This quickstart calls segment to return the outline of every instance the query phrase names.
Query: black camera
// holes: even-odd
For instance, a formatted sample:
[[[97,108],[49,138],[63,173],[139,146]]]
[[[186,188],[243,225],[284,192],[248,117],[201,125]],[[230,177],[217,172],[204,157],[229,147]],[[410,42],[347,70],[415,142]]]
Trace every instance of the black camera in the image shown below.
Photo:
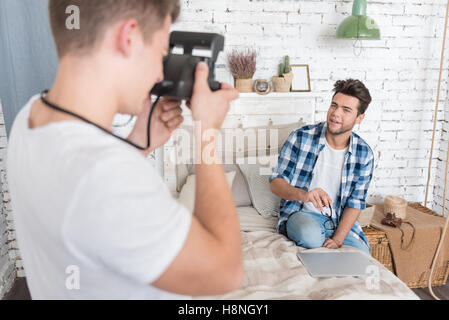
[[[204,33],[175,31],[170,34],[170,54],[164,58],[164,81],[155,85],[151,92],[152,95],[162,96],[178,100],[190,100],[192,96],[195,79],[195,73],[197,64],[202,61],[208,64],[210,72],[209,75],[209,86],[213,92],[221,89],[221,83],[215,81],[215,65],[218,55],[224,48],[224,36],[212,33]],[[208,54],[202,55],[198,53],[207,51]]]

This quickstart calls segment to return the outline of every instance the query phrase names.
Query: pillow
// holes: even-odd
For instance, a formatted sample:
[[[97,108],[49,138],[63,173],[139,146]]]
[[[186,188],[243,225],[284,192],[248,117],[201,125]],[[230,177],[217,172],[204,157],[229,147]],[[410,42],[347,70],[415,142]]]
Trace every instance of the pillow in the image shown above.
[[[232,171],[226,168],[232,167],[236,174],[235,179],[232,186],[232,192],[236,207],[248,207],[252,206],[252,202],[250,196],[247,183],[240,169],[237,165],[224,165],[225,171]]]
[[[236,173],[234,181],[231,189],[234,200],[237,207],[246,207],[253,206],[249,194],[248,187],[246,181],[241,172],[240,168],[237,165],[233,164],[231,165],[223,165],[225,173],[234,171]],[[191,164],[180,164],[176,166],[177,184],[177,191],[180,192],[185,184],[189,175],[195,174],[195,166]]]
[[[248,185],[250,197],[254,207],[260,215],[266,218],[273,217],[278,217],[278,212],[281,199],[270,191],[269,177],[273,169],[277,165],[278,159],[278,155],[272,155],[274,156],[254,157],[239,160],[244,163],[239,165]]]
[[[189,174],[188,168],[187,164],[185,164],[181,163],[183,164],[178,164],[175,166],[176,180],[176,190],[179,194],[180,191],[181,193],[182,187],[186,184],[188,176],[194,173]]]
[[[195,191],[196,185],[195,181],[196,177],[195,175],[192,175],[187,178],[187,182],[186,183],[182,188],[181,192],[178,199],[192,214],[194,210],[195,198]],[[231,186],[235,177],[236,173],[235,171],[233,172],[226,173],[226,179],[228,183],[229,186]]]

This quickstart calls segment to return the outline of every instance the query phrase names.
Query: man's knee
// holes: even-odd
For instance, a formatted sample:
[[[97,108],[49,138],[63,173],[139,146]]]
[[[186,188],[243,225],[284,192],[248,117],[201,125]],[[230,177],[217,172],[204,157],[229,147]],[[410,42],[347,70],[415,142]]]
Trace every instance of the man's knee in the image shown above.
[[[320,224],[313,218],[305,214],[295,213],[288,219],[286,227],[287,231],[287,235],[289,239],[293,241],[299,246],[310,249],[314,248],[318,248],[322,246],[325,240],[325,237],[322,231]]]

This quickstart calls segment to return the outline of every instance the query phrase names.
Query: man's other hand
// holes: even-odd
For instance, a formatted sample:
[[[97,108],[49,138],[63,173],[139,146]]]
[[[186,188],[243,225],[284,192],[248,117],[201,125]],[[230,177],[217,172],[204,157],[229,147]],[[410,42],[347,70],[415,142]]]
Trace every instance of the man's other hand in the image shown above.
[[[341,248],[341,245],[337,243],[338,242],[332,239],[326,239],[326,240],[323,245],[323,247],[330,249],[337,249]]]
[[[302,202],[312,202],[315,207],[321,211],[323,211],[323,207],[329,208],[332,203],[332,201],[328,194],[323,190],[318,188],[306,193],[304,199],[302,199]]]
[[[181,102],[163,97],[154,108],[156,108],[153,113],[151,121],[151,147],[143,152],[145,156],[166,143],[170,139],[171,135],[180,125],[184,119],[182,115]],[[147,131],[148,125],[148,119],[152,104],[149,97],[144,102],[143,110],[139,116],[132,132],[128,139],[139,146],[146,147],[148,143]]]

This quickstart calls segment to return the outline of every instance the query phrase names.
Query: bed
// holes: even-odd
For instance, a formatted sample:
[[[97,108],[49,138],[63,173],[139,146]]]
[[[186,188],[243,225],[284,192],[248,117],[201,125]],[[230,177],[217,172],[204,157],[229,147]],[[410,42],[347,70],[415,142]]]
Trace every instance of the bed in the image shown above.
[[[241,165],[234,153],[233,158],[235,163],[224,166],[237,208],[241,231],[242,247],[245,272],[244,282],[240,289],[221,296],[203,296],[195,299],[216,300],[301,300],[305,299],[322,300],[369,300],[389,300],[396,299],[419,300],[418,296],[399,279],[379,262],[371,257],[372,267],[365,278],[348,277],[317,279],[310,276],[305,268],[297,257],[297,253],[306,249],[299,247],[292,241],[276,232],[278,199],[269,191],[268,177],[258,174],[262,166],[269,170],[277,159],[277,155],[265,156],[270,159],[258,165],[247,165],[249,157],[248,147],[243,150],[246,162]],[[176,162],[173,168],[174,176],[176,180],[174,195],[192,211],[194,198],[192,180],[188,178],[194,176],[194,166]],[[271,148],[279,150],[286,138],[299,124],[278,128],[278,143],[271,142]],[[337,251],[356,251],[356,249],[344,246]],[[324,248],[319,248],[312,251],[332,252],[336,251]],[[166,160],[165,166],[167,173],[173,163]],[[176,149],[174,153],[178,153],[182,143],[175,143]],[[256,149],[260,150],[259,145]]]
[[[371,257],[375,271],[365,279],[352,277],[318,279],[312,278],[297,257],[297,253],[306,249],[297,246],[282,235],[276,233],[275,227],[277,218],[265,219],[252,207],[238,207],[238,213],[241,227],[242,247],[244,260],[245,276],[242,288],[233,292],[221,296],[207,297],[201,297],[197,299],[256,300],[268,299],[273,300],[391,300],[420,300],[417,296],[398,278],[375,259]],[[357,250],[350,247],[343,247],[338,251],[353,251]],[[309,250],[310,251],[330,251],[324,248]]]

